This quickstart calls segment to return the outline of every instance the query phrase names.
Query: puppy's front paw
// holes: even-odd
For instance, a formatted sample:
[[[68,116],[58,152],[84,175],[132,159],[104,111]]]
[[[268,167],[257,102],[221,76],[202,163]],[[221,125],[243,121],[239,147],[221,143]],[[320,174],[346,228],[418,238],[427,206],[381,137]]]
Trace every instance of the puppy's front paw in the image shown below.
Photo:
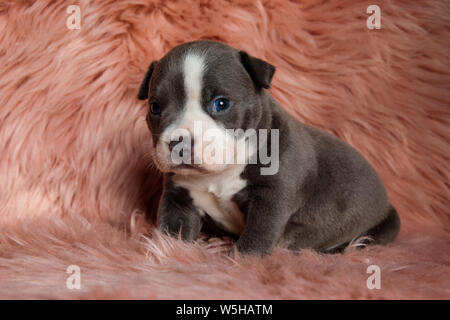
[[[158,229],[162,232],[174,237],[177,237],[180,232],[183,228],[184,221],[185,220],[180,217],[177,218],[158,222]]]
[[[194,241],[197,237],[200,231],[201,227],[201,221],[196,217],[191,217],[181,216],[177,216],[174,214],[168,218],[162,219],[158,222],[158,229],[162,232],[169,234],[170,236],[177,237],[181,234],[181,239],[189,242]]]
[[[261,245],[254,241],[247,241],[245,238],[241,237],[236,243],[235,245],[238,250],[240,254],[248,255],[263,256],[270,253],[271,249],[272,248],[267,248]]]

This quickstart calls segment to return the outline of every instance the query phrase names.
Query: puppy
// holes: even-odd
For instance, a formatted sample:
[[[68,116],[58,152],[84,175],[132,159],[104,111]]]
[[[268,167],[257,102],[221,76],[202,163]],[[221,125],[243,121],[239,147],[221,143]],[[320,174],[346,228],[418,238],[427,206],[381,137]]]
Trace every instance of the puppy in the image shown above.
[[[195,41],[175,47],[159,61],[152,62],[140,87],[138,98],[149,102],[149,112],[146,119],[153,138],[153,158],[156,165],[164,174],[164,189],[159,207],[157,225],[160,230],[188,241],[195,241],[206,218],[213,220],[217,226],[237,237],[236,247],[242,253],[265,255],[281,242],[293,250],[308,248],[323,252],[336,252],[357,237],[368,236],[377,244],[386,244],[396,237],[400,224],[396,210],[390,205],[384,187],[375,171],[357,151],[334,136],[294,120],[279,105],[268,92],[275,70],[274,66],[247,53],[214,41]]]

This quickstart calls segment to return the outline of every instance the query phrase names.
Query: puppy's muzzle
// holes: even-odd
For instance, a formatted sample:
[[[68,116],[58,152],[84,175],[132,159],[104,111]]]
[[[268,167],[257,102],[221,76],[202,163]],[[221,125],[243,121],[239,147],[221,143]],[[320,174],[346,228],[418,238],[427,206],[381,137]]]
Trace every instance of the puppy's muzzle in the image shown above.
[[[190,165],[194,164],[194,146],[195,142],[193,138],[189,137],[182,136],[177,140],[173,140],[168,143],[168,148],[171,154],[171,158],[173,163],[179,164],[179,160],[182,159],[182,166],[186,165]],[[174,161],[174,159],[178,159],[178,161]]]

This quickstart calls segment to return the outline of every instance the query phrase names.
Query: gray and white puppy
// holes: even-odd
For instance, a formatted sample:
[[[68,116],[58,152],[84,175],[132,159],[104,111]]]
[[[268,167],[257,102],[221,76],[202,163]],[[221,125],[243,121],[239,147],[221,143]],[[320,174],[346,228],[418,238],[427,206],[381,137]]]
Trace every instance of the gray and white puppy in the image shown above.
[[[138,98],[149,102],[150,109],[146,119],[153,138],[153,158],[157,166],[164,174],[164,188],[158,211],[158,228],[175,236],[181,234],[182,240],[191,241],[196,239],[206,218],[211,219],[221,228],[238,237],[236,245],[240,252],[262,255],[268,253],[281,241],[293,250],[308,248],[323,252],[334,252],[360,236],[369,236],[378,244],[386,244],[396,237],[400,224],[396,210],[389,203],[384,186],[370,164],[354,149],[334,136],[296,121],[283,110],[268,92],[275,68],[266,62],[223,44],[211,41],[196,41],[177,46],[161,59],[152,63],[141,85]],[[228,129],[264,129],[271,133],[278,128],[279,142],[270,134],[264,139],[258,136],[257,148],[276,146],[279,164],[273,174],[262,174],[262,169],[268,167],[256,156],[258,161],[215,163],[196,161],[206,158],[206,148],[213,142],[205,143],[204,138],[194,127],[200,123],[203,130],[212,128],[222,140],[224,152],[229,152],[248,137],[243,134],[231,136]],[[173,162],[174,149],[181,146],[175,153],[189,161]],[[188,134],[173,138],[176,130]],[[247,160],[258,151],[250,150],[246,155]]]

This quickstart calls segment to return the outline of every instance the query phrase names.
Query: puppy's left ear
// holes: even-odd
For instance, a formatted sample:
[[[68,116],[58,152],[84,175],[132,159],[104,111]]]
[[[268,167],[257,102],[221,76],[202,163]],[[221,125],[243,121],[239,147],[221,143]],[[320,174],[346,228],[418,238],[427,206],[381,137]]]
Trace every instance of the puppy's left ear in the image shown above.
[[[244,51],[239,51],[241,61],[243,65],[251,77],[253,81],[257,87],[266,89],[270,88],[271,81],[275,72],[275,67],[267,62],[263,60],[251,56]]]
[[[141,84],[138,95],[138,99],[140,100],[144,100],[148,99],[148,95],[149,87],[150,80],[155,66],[156,65],[156,61],[153,61],[150,66]]]

